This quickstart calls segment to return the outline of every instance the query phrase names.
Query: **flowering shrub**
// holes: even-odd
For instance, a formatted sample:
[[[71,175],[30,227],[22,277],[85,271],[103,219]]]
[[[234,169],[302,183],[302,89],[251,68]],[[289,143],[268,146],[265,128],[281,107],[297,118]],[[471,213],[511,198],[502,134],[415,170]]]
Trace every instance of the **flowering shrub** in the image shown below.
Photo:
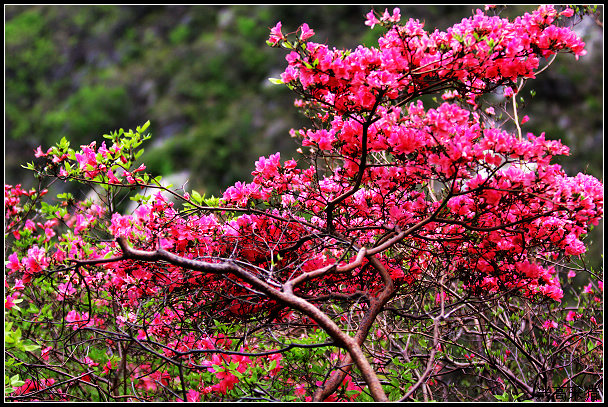
[[[584,389],[602,381],[601,276],[572,262],[585,251],[584,237],[603,216],[603,184],[585,173],[569,177],[552,158],[569,154],[568,147],[548,136],[522,133],[514,96],[550,56],[563,52],[585,55],[584,44],[569,28],[559,23],[573,13],[543,6],[512,21],[479,12],[445,31],[427,32],[418,20],[403,21],[399,11],[368,14],[366,24],[385,29],[377,48],[336,49],[310,41],[315,32],[305,23],[291,35],[283,35],[281,22],[270,30],[269,45],[288,49],[287,68],[274,83],[283,83],[298,95],[297,104],[311,120],[312,127],[290,132],[302,145],[300,158],[282,161],[279,153],[257,160],[251,183],[238,182],[217,199],[163,185],[160,177],[153,177],[138,160],[149,123],[128,132],[121,130],[105,136],[107,143],[83,145],[76,151],[65,138],[54,147],[34,151],[38,161],[28,165],[41,181],[78,182],[91,188],[92,197],[81,201],[67,193],[43,202],[46,189],[25,190],[5,185],[8,317],[42,352],[7,346],[6,355],[14,361],[10,373],[27,378],[19,387],[12,385],[10,399],[209,401],[230,400],[351,400],[508,399],[555,400],[558,389]],[[483,96],[496,92],[514,107],[515,134],[497,126],[487,116],[502,106],[488,106]],[[591,279],[583,291],[570,283],[571,271]],[[422,95],[442,95],[442,102],[430,107],[419,100]],[[132,211],[120,205],[130,191],[137,191]]]

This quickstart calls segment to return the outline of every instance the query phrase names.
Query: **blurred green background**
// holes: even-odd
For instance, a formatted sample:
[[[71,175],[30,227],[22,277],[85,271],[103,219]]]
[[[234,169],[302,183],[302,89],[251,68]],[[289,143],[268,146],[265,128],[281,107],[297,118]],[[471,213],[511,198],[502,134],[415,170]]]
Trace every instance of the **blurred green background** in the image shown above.
[[[187,188],[216,195],[238,180],[249,181],[255,159],[281,150],[283,159],[290,158],[297,147],[287,130],[308,124],[293,106],[294,95],[282,86],[271,85],[267,78],[279,76],[286,66],[284,50],[270,48],[265,44],[270,28],[281,20],[284,33],[294,31],[305,21],[317,34],[311,40],[337,47],[353,48],[361,43],[373,47],[381,29],[371,30],[364,25],[365,15],[373,6],[247,5],[191,6],[98,6],[6,5],[5,10],[5,183],[31,186],[33,179],[20,165],[33,159],[33,149],[40,144],[46,149],[65,136],[75,146],[103,140],[102,135],[118,128],[131,129],[150,120],[153,137],[142,159],[153,173],[169,177],[176,187],[188,181]],[[601,5],[595,17],[587,17],[574,28],[587,44],[588,54],[578,61],[571,55],[560,55],[552,67],[529,84],[520,117],[527,113],[532,119],[522,129],[537,134],[545,130],[548,138],[561,139],[571,147],[572,156],[560,162],[572,176],[581,170],[603,179],[603,10]],[[448,5],[400,6],[402,19],[415,18],[424,20],[428,31],[443,30],[470,15],[478,6]],[[535,7],[516,5],[501,11],[501,16],[514,17]],[[601,244],[593,252],[594,263],[600,262]],[[377,12],[394,6],[374,5]],[[593,236],[601,242],[601,232],[597,228]],[[527,92],[530,88],[537,92],[533,99]]]
[[[134,128],[150,119],[153,138],[143,158],[151,171],[164,175],[179,173],[189,181],[188,187],[215,195],[236,181],[249,179],[254,162],[259,156],[281,151],[287,159],[296,147],[288,132],[290,128],[307,124],[292,105],[294,97],[285,87],[270,84],[266,78],[278,77],[286,65],[284,51],[266,46],[269,28],[282,20],[284,32],[294,31],[305,21],[317,32],[314,41],[327,42],[331,46],[353,48],[358,44],[374,45],[379,31],[364,26],[364,17],[372,6],[244,5],[206,6],[14,6],[5,6],[5,183],[27,183],[27,173],[20,169],[21,164],[32,159],[32,149],[41,144],[46,149],[64,136],[75,146],[102,139],[103,134],[119,128]],[[576,28],[588,44],[589,54],[577,62],[572,55],[561,55],[553,66],[531,84],[537,93],[521,114],[528,113],[532,119],[523,130],[537,132],[546,131],[549,138],[560,138],[572,147],[573,157],[563,162],[570,172],[585,170],[598,177],[602,177],[603,139],[603,32],[600,26],[589,18]],[[425,21],[427,30],[444,29],[472,13],[476,6],[409,6],[401,6],[403,18],[418,18]],[[533,8],[514,5],[501,13],[513,16]],[[382,11],[386,6],[375,5],[374,9]]]

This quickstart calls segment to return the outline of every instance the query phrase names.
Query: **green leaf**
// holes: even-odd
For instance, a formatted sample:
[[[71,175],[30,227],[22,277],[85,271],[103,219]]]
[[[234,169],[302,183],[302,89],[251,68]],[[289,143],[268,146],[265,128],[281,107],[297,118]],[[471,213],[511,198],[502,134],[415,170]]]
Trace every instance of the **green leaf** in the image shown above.
[[[59,148],[63,150],[69,148],[70,144],[70,142],[64,137],[63,136],[57,145]]]
[[[284,84],[283,80],[276,78],[268,78],[269,81],[273,84]]]
[[[13,387],[19,387],[23,385],[24,383],[24,381],[20,380],[20,378],[18,374],[11,377],[10,377],[8,386]],[[9,389],[11,390],[10,392],[14,391],[14,389]]]
[[[190,195],[191,199],[197,204],[201,204],[203,200],[203,196],[199,195],[201,194],[194,190],[193,190]]]
[[[34,163],[32,162],[28,163],[26,165],[22,165],[22,169],[23,168],[30,170],[34,170],[35,166],[34,168]]]
[[[204,201],[205,205],[211,207],[218,207],[220,202],[220,198],[211,196],[213,197],[207,198],[205,198]]]
[[[67,201],[72,200],[74,200],[74,196],[71,193],[67,192],[66,193],[62,193],[57,195],[57,198],[60,199]]]
[[[138,126],[136,130],[138,131],[136,132],[143,133],[148,128],[150,124],[150,120],[147,121],[147,122],[140,127]]]
[[[31,344],[24,344],[23,346],[23,350],[28,351],[33,351],[39,349],[40,347],[39,345]]]

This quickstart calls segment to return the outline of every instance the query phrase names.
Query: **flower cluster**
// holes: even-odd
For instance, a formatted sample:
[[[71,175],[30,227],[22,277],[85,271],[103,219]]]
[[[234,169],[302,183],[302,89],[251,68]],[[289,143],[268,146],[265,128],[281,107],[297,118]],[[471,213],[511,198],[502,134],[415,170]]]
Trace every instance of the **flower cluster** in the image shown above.
[[[269,43],[275,45],[286,43],[294,50],[287,56],[288,66],[281,77],[282,81],[310,94],[308,100],[333,109],[339,114],[370,111],[379,99],[409,98],[431,90],[445,89],[452,85],[464,97],[484,93],[502,84],[512,84],[518,77],[533,78],[541,59],[557,52],[568,51],[580,56],[585,54],[584,44],[571,29],[554,25],[559,13],[551,6],[541,6],[535,11],[511,21],[497,16],[488,18],[480,9],[472,18],[466,19],[445,31],[426,32],[422,21],[411,19],[402,24],[397,24],[401,19],[399,8],[390,15],[386,10],[379,20],[370,11],[366,24],[373,27],[378,23],[387,27],[387,32],[379,39],[378,48],[357,47],[354,51],[331,49],[325,45],[306,41],[309,35],[301,35],[295,47],[280,31],[280,23],[272,29]]]

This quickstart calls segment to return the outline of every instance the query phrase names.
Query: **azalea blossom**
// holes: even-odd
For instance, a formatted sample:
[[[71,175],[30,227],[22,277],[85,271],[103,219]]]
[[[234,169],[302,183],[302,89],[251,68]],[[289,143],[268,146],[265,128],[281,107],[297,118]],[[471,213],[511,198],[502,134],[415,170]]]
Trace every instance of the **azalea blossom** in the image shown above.
[[[279,21],[270,31],[270,36],[269,41],[271,44],[275,44],[279,42],[280,40],[284,40],[285,38],[282,33],[281,30],[282,25]]]
[[[311,37],[315,34],[313,30],[309,28],[308,24],[304,23],[300,28],[301,33],[299,38],[300,38],[301,41],[304,41]]]
[[[546,330],[554,329],[558,327],[558,325],[555,321],[551,320],[548,320],[543,323],[543,328]]]

